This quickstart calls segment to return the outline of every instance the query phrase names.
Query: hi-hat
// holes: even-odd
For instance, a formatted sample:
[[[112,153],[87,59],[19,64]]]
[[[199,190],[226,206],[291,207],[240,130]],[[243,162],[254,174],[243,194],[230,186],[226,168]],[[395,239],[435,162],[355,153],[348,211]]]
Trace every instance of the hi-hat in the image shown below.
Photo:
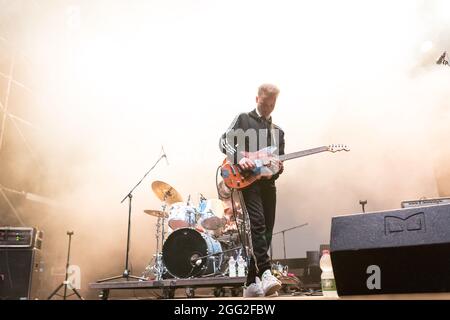
[[[146,214],[160,218],[168,218],[168,214],[165,212],[158,210],[144,210],[144,211]]]
[[[160,181],[154,181],[152,184],[152,189],[155,194],[161,201],[165,201],[168,205],[178,202],[183,202],[183,199],[181,195],[172,187],[168,184],[164,182]]]

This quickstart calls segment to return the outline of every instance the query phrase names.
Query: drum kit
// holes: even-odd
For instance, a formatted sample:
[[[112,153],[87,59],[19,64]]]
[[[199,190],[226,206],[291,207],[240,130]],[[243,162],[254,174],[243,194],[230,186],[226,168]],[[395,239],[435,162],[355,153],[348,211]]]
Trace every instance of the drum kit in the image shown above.
[[[192,204],[191,197],[185,202],[179,192],[167,183],[160,181],[154,181],[151,186],[153,192],[161,202],[161,210],[144,210],[144,213],[156,218],[156,251],[152,260],[145,269],[142,275],[143,279],[149,279],[153,273],[155,279],[204,277],[225,274],[228,257],[243,248],[239,242],[238,229],[235,222],[227,213],[224,203],[219,199],[207,199],[201,193],[197,206]],[[240,219],[238,215],[236,218],[239,223]]]

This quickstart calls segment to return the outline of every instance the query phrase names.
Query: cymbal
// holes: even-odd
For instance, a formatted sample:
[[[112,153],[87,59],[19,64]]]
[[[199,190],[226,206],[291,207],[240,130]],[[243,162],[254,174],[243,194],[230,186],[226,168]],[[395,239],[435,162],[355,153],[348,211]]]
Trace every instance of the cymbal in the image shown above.
[[[160,181],[154,181],[152,184],[152,189],[155,194],[161,201],[165,201],[168,205],[178,202],[183,202],[183,199],[181,195],[172,187],[168,184],[164,182]]]
[[[168,218],[168,214],[165,212],[158,210],[144,210],[145,213],[150,215],[153,216],[161,218]]]

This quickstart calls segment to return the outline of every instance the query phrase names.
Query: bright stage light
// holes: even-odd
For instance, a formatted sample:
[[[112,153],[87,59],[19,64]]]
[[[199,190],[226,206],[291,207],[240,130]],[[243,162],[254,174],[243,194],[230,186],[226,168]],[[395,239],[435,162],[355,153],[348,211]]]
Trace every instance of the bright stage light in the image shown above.
[[[426,41],[422,43],[421,47],[421,51],[424,53],[429,52],[433,47],[433,42],[431,41]]]

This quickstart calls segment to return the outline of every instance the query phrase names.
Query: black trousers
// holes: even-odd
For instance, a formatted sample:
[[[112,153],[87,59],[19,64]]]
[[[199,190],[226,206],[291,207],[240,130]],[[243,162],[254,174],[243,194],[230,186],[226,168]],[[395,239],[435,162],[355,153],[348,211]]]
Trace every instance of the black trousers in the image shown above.
[[[248,285],[255,282],[256,276],[261,276],[266,270],[271,269],[271,262],[268,253],[272,238],[273,229],[275,221],[276,201],[276,187],[274,181],[270,180],[261,180],[242,190],[242,193],[249,216],[251,227],[251,232],[253,249],[256,261],[251,256],[246,284]],[[256,269],[255,264],[258,266],[258,273]]]

